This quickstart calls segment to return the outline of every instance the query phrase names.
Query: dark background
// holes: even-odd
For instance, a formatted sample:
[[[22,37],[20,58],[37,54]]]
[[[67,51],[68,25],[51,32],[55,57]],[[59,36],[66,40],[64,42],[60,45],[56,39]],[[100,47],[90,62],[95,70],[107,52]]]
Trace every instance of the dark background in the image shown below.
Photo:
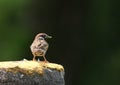
[[[47,59],[51,62],[58,63],[63,65],[65,69],[65,77],[66,85],[120,85],[120,1],[118,0],[62,0],[0,0],[0,61],[15,60],[21,60],[24,58],[29,60],[33,57],[30,50],[30,46],[34,38],[37,33],[44,32],[48,34],[53,36],[53,38],[48,40],[50,46],[47,53]]]

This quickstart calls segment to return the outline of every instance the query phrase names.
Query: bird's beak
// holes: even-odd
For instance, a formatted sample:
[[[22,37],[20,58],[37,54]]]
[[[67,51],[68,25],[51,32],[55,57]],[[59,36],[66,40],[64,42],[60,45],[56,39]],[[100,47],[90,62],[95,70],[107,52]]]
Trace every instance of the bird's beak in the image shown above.
[[[47,36],[47,38],[52,38],[52,36]]]

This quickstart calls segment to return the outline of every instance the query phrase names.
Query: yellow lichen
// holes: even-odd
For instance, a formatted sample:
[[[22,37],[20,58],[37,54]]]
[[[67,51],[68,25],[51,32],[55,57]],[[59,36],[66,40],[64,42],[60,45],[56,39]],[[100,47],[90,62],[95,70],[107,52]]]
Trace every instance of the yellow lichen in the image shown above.
[[[41,74],[42,74],[45,68],[56,69],[54,70],[64,71],[64,70],[63,66],[58,64],[52,63],[47,63],[39,61],[40,62],[34,61],[22,60],[24,61],[12,61],[0,62],[0,69],[4,69],[8,71],[11,71],[16,73],[17,72],[22,72],[28,74],[34,73],[35,72]]]

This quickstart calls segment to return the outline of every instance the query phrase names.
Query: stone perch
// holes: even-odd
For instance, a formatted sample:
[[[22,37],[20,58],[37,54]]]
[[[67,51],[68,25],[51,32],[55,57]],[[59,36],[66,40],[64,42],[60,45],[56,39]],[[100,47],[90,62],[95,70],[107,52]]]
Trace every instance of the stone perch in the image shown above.
[[[65,85],[64,76],[64,69],[62,65],[60,65],[53,63],[46,63],[41,61],[37,62],[39,61],[32,61],[24,60],[22,61],[12,61],[0,62],[0,85]]]

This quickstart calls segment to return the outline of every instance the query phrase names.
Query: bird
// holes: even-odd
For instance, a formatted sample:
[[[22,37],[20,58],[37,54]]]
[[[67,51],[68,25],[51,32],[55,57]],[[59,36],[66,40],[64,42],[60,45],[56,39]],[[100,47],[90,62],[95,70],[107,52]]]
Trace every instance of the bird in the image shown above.
[[[49,45],[46,41],[45,39],[48,38],[52,38],[52,36],[50,36],[45,33],[40,33],[36,35],[34,40],[30,47],[31,51],[33,55],[33,61],[36,61],[36,58],[35,60],[36,56],[43,57],[45,62],[48,62],[45,56],[46,52],[47,52]]]

